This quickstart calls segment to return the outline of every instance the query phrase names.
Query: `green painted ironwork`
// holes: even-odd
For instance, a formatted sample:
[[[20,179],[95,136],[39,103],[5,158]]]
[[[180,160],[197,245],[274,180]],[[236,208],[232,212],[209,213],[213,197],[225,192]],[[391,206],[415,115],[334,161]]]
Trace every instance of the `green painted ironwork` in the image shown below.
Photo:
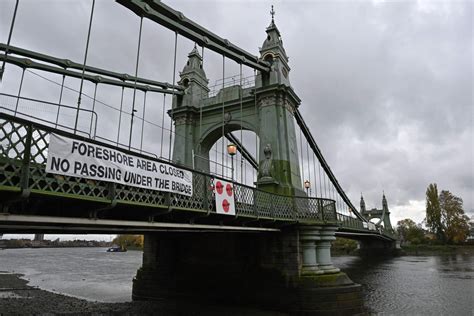
[[[51,174],[45,171],[48,149],[49,137],[52,132],[61,134],[67,137],[85,140],[85,138],[0,112],[0,194],[6,201],[14,196],[18,199],[36,196],[43,198],[53,198],[59,202],[72,199],[86,203],[98,203],[103,206],[112,205],[120,205],[138,208],[155,209],[161,209],[161,213],[183,211],[216,215],[212,186],[214,181],[220,178],[209,174],[193,170],[193,197],[183,195],[158,191],[101,181],[92,180],[76,177]],[[272,221],[276,223],[300,223],[304,224],[333,223],[347,230],[365,232],[369,231],[358,218],[337,213],[335,201],[328,199],[278,195],[235,183],[236,218],[248,218],[250,222]],[[396,239],[391,231],[378,227],[375,232]],[[160,162],[161,160],[135,152],[124,150],[122,151]],[[108,144],[88,139],[87,141],[108,147],[114,147]]]
[[[108,204],[113,203],[151,208],[159,208],[197,212],[204,212],[215,213],[212,183],[217,177],[193,170],[193,196],[189,197],[184,195],[163,192],[124,185],[75,177],[50,174],[45,171],[48,149],[49,137],[52,132],[64,135],[71,138],[85,139],[76,135],[55,129],[36,123],[0,113],[0,170],[0,192],[21,192],[29,195],[52,196],[59,199],[63,198],[97,202]],[[329,199],[292,197],[284,196],[262,191],[235,183],[236,216],[287,222],[317,222],[336,221],[335,201]],[[113,146],[91,140],[87,140],[108,147]],[[158,159],[147,156],[148,159],[163,162]],[[129,154],[142,155],[131,151]]]

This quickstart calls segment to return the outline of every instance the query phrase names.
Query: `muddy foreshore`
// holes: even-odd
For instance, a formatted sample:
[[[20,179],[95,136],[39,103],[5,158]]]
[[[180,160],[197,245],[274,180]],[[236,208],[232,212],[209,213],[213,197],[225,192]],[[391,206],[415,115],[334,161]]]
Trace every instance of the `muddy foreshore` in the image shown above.
[[[114,303],[93,302],[47,291],[34,287],[28,285],[28,281],[24,280],[20,274],[12,274],[4,272],[0,274],[0,315],[96,315],[224,315],[285,315],[272,311],[264,311],[245,307],[221,305],[209,303],[201,304],[198,302],[192,302],[186,301],[185,304],[171,301],[146,301],[136,302]]]

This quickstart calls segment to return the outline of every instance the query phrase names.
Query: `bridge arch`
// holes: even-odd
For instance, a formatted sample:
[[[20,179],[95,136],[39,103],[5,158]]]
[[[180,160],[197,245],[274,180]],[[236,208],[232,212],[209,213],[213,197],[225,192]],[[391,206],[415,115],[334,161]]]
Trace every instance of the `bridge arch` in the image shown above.
[[[239,121],[232,120],[227,123],[220,122],[215,124],[204,131],[200,137],[197,144],[201,153],[208,152],[217,141],[223,137],[223,128],[224,130],[224,134],[226,134],[241,130],[253,132],[258,135],[257,129],[254,123],[249,121],[242,121],[242,125]]]

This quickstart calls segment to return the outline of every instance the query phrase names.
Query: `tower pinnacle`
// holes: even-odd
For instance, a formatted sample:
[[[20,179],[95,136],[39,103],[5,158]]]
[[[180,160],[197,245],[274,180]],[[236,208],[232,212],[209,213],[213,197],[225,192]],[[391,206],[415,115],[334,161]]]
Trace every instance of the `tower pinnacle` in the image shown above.
[[[361,213],[364,213],[366,211],[366,207],[364,199],[362,193],[361,194],[360,205],[360,209]]]
[[[275,14],[274,7],[275,6],[271,5],[271,9],[270,13],[272,17],[272,22],[274,22],[274,16]]]

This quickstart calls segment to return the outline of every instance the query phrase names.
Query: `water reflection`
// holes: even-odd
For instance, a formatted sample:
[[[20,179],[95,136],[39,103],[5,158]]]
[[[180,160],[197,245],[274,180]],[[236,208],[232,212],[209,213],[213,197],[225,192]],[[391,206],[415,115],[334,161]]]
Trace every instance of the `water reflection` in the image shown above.
[[[369,312],[393,315],[474,315],[474,255],[459,254],[457,255],[429,256],[408,256],[384,259],[343,256],[333,258],[333,263],[347,273],[354,281],[363,285],[366,304]],[[141,264],[141,252],[107,253],[101,248],[59,248],[54,249],[13,249],[0,251],[0,270],[21,273],[34,284],[42,288],[93,300],[112,302],[130,301],[131,295],[132,279]]]
[[[450,314],[455,315],[471,315],[474,311],[474,255],[449,255],[447,256],[411,256],[382,259],[373,259],[354,257],[334,257],[334,263],[347,273],[354,281],[363,285],[364,289],[366,304],[371,313],[385,313],[399,315],[417,314],[430,315]]]

